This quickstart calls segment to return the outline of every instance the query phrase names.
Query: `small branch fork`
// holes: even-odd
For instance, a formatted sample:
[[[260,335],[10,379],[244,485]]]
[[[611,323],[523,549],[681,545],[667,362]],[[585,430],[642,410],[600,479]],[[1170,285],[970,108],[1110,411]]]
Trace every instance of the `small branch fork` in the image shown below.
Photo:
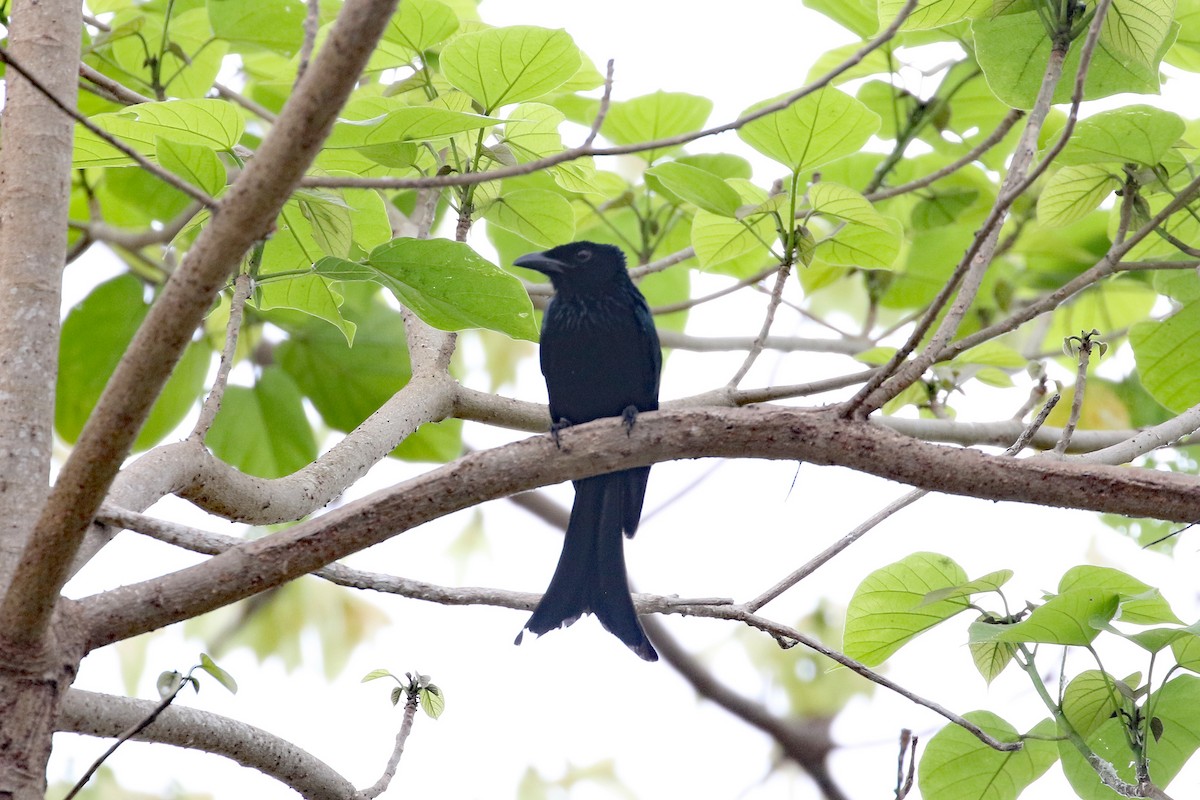
[[[729,131],[736,130],[753,121],[787,108],[807,96],[823,88],[895,37],[903,23],[917,8],[920,0],[908,0],[891,23],[872,40],[820,78],[781,99],[729,122],[702,130],[636,144],[599,148],[591,145],[596,133],[591,131],[583,144],[554,155],[517,165],[473,173],[425,176],[416,178],[345,178],[333,176],[309,176],[302,182],[303,186],[338,188],[352,187],[391,190],[462,186],[533,173],[570,161],[591,156],[610,156],[630,154],[678,146]]]
[[[1000,229],[1012,204],[1049,166],[1065,146],[1075,125],[1092,56],[1098,43],[1103,21],[1112,0],[1100,0],[1083,44],[1067,123],[1056,142],[1038,165],[1030,169],[1040,132],[1051,107],[1053,95],[1061,79],[1069,42],[1058,43],[1053,47],[1038,95],[996,202],[979,232],[952,274],[906,342],[883,368],[877,372],[843,408],[844,414],[865,416],[896,396],[920,377],[929,366],[936,362],[953,337],[982,284],[983,277],[994,256]],[[905,361],[924,338],[957,288],[957,295],[923,352],[910,363]]]

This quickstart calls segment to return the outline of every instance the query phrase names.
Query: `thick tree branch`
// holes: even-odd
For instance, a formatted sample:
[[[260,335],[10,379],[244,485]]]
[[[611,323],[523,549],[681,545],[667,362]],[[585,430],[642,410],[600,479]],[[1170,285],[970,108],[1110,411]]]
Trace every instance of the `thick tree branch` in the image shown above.
[[[564,431],[561,451],[547,437],[539,436],[477,453],[278,533],[165,577],[122,588],[82,601],[82,612],[93,648],[202,613],[276,586],[431,520],[482,502],[548,484],[671,459],[705,457],[750,457],[807,461],[816,464],[844,466],[922,488],[992,500],[1005,500],[1180,521],[1200,520],[1200,479],[1187,475],[1047,459],[1014,459],[912,440],[870,422],[840,419],[834,410],[813,411],[770,407],[648,412],[627,436],[619,420],[603,420]]]
[[[326,43],[256,155],[224,197],[213,216],[163,290],[117,368],[62,469],[19,564],[11,588],[0,608],[0,636],[18,645],[41,639],[81,540],[160,390],[217,292],[254,241],[266,235],[285,200],[315,156],[396,5],[396,0],[347,0]]]
[[[135,736],[134,740],[161,743],[217,754],[276,779],[308,800],[345,800],[358,796],[355,787],[324,762],[293,744],[257,727],[212,713],[176,706],[162,710],[153,724]],[[115,737],[145,719],[158,705],[153,701],[119,697],[73,689],[63,699],[56,730],[95,736]]]

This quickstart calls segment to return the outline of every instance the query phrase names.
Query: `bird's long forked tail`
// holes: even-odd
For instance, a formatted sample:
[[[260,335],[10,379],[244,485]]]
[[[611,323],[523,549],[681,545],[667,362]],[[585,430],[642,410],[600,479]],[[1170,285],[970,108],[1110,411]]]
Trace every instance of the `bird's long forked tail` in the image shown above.
[[[560,558],[549,586],[524,628],[538,635],[572,624],[585,613],[593,613],[607,630],[622,641],[644,660],[657,661],[658,655],[648,639],[638,619],[629,590],[624,558],[622,528],[625,478],[621,472],[581,480],[576,483],[576,494]],[[515,640],[520,644],[523,632]]]

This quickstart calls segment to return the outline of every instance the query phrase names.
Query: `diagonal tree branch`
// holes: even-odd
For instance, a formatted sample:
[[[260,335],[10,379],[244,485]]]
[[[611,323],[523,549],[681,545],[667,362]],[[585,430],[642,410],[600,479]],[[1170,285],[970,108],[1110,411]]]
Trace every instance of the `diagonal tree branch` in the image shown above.
[[[603,420],[573,428],[561,438],[561,451],[544,435],[476,453],[279,533],[258,540],[171,575],[107,592],[80,602],[90,648],[170,624],[269,589],[432,519],[487,501],[548,484],[671,459],[718,456],[796,460],[844,466],[918,487],[992,500],[1005,500],[1182,521],[1200,519],[1200,479],[1188,475],[1048,459],[1014,459],[909,439],[870,422],[839,418],[836,408],[814,411],[775,407],[649,412],[627,436],[619,420]]]
[[[321,146],[345,97],[349,94],[398,0],[347,0],[328,39],[260,149],[227,194],[150,311],[87,422],[46,503],[0,610],[0,637],[16,644],[27,644],[42,638],[81,539],[160,390],[217,292],[254,241],[266,235],[280,208]]]

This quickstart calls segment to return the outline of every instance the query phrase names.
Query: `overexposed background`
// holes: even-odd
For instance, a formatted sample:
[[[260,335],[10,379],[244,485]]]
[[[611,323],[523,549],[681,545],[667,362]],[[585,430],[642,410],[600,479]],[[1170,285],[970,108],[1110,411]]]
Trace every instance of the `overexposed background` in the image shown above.
[[[321,675],[318,641],[306,641],[305,666],[289,673],[276,658],[261,666],[244,650],[219,659],[241,684],[235,697],[208,680],[200,696],[181,695],[181,703],[242,719],[284,736],[325,760],[360,787],[374,782],[386,762],[400,718],[382,682],[360,684],[362,674],[379,667],[428,673],[446,692],[446,713],[436,722],[419,715],[388,797],[511,798],[530,765],[548,778],[609,761],[634,798],[809,798],[817,791],[791,767],[777,768],[770,740],[695,695],[665,664],[642,663],[590,618],[518,648],[510,644],[527,615],[502,609],[449,607],[371,595],[393,623],[352,655],[349,667],[331,684]],[[643,591],[690,596],[753,597],[905,491],[905,487],[840,469],[748,460],[665,463],[654,467],[642,529],[626,549],[632,580]],[[599,66],[615,58],[614,100],[663,89],[705,95],[716,103],[710,124],[731,119],[752,103],[799,87],[817,55],[854,37],[794,0],[744,0],[734,5],[610,0],[604,4],[484,0],[480,13],[491,25],[526,24],[566,28]],[[1140,551],[1087,514],[932,495],[900,513],[762,612],[788,623],[811,611],[823,596],[843,605],[866,573],[920,549],[946,553],[974,576],[1006,567],[1018,570],[1007,595],[1018,604],[1054,587],[1065,568],[1084,561],[1117,566],[1164,590],[1183,618],[1198,616],[1193,576],[1200,574],[1195,535],[1186,535],[1173,560]],[[559,557],[560,535],[505,500],[483,506],[485,545],[464,560],[450,555],[450,547],[474,521],[474,511],[451,515],[353,558],[348,563],[437,583],[541,590]],[[1046,714],[1027,682],[1013,671],[986,688],[966,652],[965,617],[919,639],[888,662],[889,678],[956,711],[991,708],[1025,731]],[[891,797],[899,729],[909,727],[926,739],[942,724],[939,717],[879,690],[870,699],[855,699],[835,724],[834,775],[852,798]],[[127,787],[161,794],[171,785],[224,798],[293,798],[292,791],[223,759],[162,746],[126,744],[110,762]],[[726,622],[669,617],[666,624],[728,684],[779,709],[781,701],[729,639],[755,635]],[[68,587],[78,597],[193,563],[199,558],[125,533]],[[666,361],[662,394],[664,400],[710,389],[737,370],[743,355],[675,352]],[[688,333],[755,335],[766,298],[742,294],[692,312]],[[796,382],[847,371],[849,360],[803,353],[765,354],[742,385]],[[193,665],[201,645],[173,630],[152,638],[139,696],[153,698],[156,673]],[[109,742],[60,734],[51,775],[75,778]],[[120,693],[116,649],[107,647],[85,660],[77,686]],[[759,185],[768,185],[777,172],[731,133],[695,143],[692,152],[725,150],[751,158]],[[1023,398],[993,392],[967,406],[962,418],[1006,419]],[[1161,98],[1140,99],[1187,114],[1197,93],[1193,78],[1171,77]],[[81,299],[109,266],[93,261],[68,268],[67,305]],[[350,498],[418,473],[423,467],[389,462],[375,469]],[[535,359],[526,361],[513,394],[529,401],[546,399]],[[464,438],[474,448],[495,445],[518,435],[468,424]],[[165,501],[151,513],[182,514],[211,529],[236,532],[236,527],[198,516],[183,502]],[[610,787],[583,783],[570,795],[578,800],[622,796]],[[1051,776],[1027,797],[1070,796],[1061,778]],[[813,335],[799,318],[781,311],[776,333]],[[726,285],[727,279],[698,277],[700,292]],[[565,506],[572,500],[568,485],[547,490]],[[480,353],[468,335],[463,342],[469,365]],[[667,502],[703,476],[703,482],[676,503]]]

